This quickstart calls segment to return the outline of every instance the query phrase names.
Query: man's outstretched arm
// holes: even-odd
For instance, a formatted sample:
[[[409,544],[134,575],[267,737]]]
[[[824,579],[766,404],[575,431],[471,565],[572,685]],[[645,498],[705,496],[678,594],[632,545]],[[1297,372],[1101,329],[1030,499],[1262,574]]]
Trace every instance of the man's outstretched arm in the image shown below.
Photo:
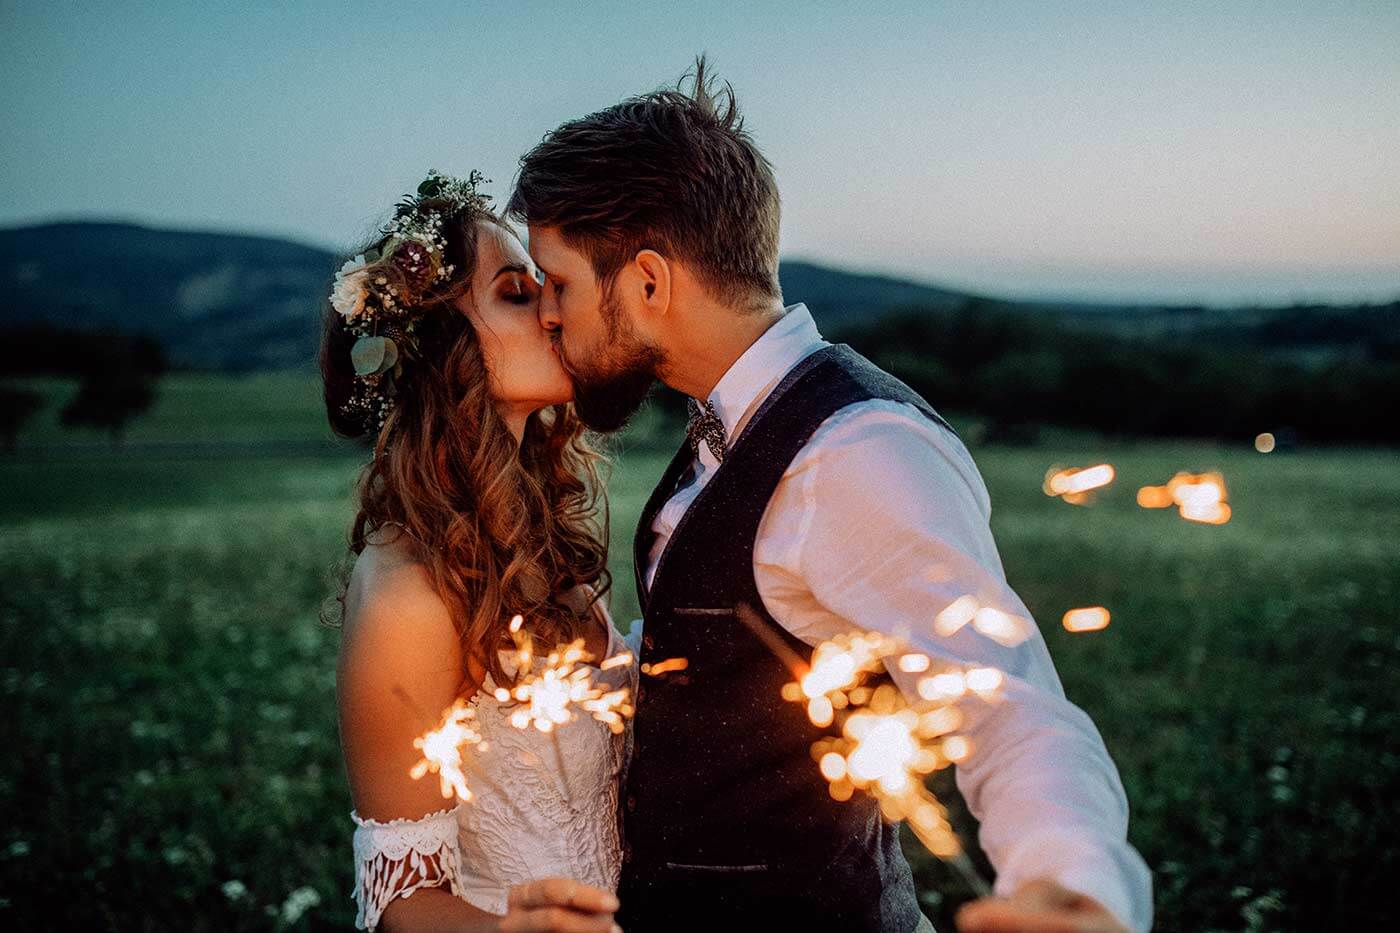
[[[979,905],[1003,913],[971,912],[965,919],[968,928],[1000,929],[989,924],[1012,910],[1044,910],[1052,919],[1043,929],[1080,928],[1053,925],[1086,907],[1049,896],[1044,881],[1087,896],[1131,930],[1147,930],[1151,924],[1151,877],[1145,863],[1126,840],[1128,808],[1118,772],[1090,718],[1065,697],[1045,643],[1021,600],[1007,584],[987,521],[989,507],[982,479],[959,440],[897,402],[860,403],[828,419],[787,471],[760,530],[755,569],[765,601],[779,622],[811,644],[835,633],[834,625],[896,634],[940,664],[996,667],[1007,675],[998,702],[968,701],[963,733],[973,741],[973,755],[957,768],[956,780],[980,826],[980,843],[997,871],[996,893],[1019,900]],[[1014,646],[1002,644],[967,624],[950,637],[935,634],[934,619],[946,606],[966,595],[1023,621],[1025,639]],[[920,676],[892,669],[897,685],[913,699]]]

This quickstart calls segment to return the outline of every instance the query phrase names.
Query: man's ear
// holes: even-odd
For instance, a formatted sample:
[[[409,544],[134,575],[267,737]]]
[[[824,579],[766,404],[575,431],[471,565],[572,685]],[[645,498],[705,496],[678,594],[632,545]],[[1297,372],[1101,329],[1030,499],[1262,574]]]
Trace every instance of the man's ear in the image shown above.
[[[660,316],[666,314],[670,306],[672,279],[672,269],[668,260],[656,251],[647,248],[638,252],[634,259],[634,265],[637,275],[638,298],[646,311],[651,315]]]

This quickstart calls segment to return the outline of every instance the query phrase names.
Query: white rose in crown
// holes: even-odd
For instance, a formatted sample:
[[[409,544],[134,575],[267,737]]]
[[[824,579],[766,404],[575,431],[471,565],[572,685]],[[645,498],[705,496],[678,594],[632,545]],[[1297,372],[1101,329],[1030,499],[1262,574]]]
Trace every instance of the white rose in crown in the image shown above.
[[[368,275],[364,254],[360,254],[353,259],[347,261],[335,275],[335,283],[330,298],[333,308],[347,320],[351,320],[363,312],[367,293],[365,285]]]

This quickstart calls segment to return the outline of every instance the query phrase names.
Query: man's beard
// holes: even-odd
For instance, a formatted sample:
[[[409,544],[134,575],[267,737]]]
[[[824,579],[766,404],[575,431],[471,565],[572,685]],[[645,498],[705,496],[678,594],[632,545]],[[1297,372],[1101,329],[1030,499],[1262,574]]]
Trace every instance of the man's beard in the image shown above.
[[[560,345],[560,358],[573,384],[575,410],[583,424],[594,431],[610,433],[623,429],[647,397],[665,357],[660,349],[641,342],[633,330],[624,324],[622,309],[615,304],[610,294],[604,301],[601,310],[606,326],[606,349],[599,351],[589,363],[575,365],[566,358]]]

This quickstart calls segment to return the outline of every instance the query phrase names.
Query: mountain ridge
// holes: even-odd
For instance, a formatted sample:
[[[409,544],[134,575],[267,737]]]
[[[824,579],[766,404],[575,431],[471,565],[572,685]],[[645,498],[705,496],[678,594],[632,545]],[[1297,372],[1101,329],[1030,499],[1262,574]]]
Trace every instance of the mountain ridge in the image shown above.
[[[314,367],[321,311],[341,256],[331,250],[275,235],[166,228],[108,218],[104,220],[62,220],[0,229],[0,279],[8,299],[0,306],[0,329],[36,322],[84,330],[147,333],[161,342],[175,367],[229,372]],[[906,308],[938,313],[991,304],[1008,311],[1054,315],[1082,327],[1178,335],[1231,321],[1249,322],[1269,313],[1258,308],[1208,309],[1201,306],[1004,299],[877,272],[850,271],[802,259],[784,259],[779,266],[785,301],[806,303],[824,332],[836,336]]]

